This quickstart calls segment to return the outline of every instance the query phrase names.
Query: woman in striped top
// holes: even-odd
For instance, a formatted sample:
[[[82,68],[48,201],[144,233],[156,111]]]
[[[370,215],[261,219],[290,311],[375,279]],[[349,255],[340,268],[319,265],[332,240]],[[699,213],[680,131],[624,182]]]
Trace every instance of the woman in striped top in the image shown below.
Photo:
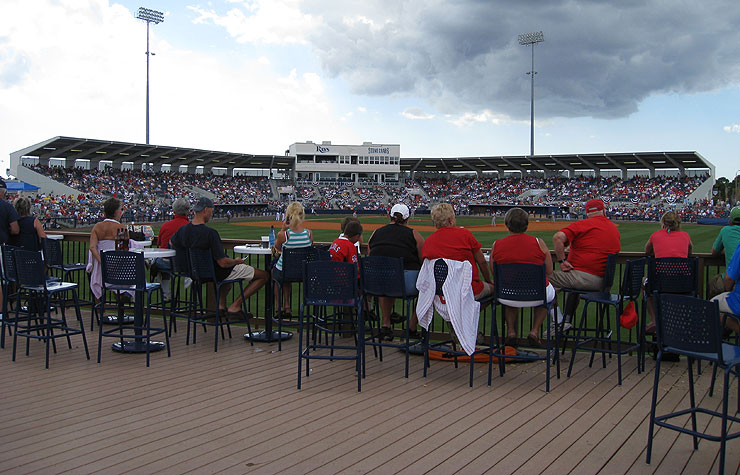
[[[313,242],[311,230],[303,228],[302,223],[305,218],[305,212],[303,206],[297,202],[291,202],[286,210],[285,219],[282,228],[277,237],[274,247],[273,252],[281,254],[273,269],[273,278],[278,281],[282,280],[282,248],[299,248],[311,246]],[[289,283],[283,286],[283,307],[282,311],[284,315],[291,315],[290,298],[293,286]],[[275,293],[277,299],[277,287]]]

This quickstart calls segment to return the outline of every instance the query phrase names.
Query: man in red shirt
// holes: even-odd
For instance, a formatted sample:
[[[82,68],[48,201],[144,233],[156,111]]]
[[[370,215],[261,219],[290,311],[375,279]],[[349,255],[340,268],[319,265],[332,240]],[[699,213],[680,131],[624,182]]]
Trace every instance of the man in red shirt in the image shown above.
[[[160,248],[165,249],[169,249],[170,238],[184,225],[189,223],[188,215],[191,206],[189,200],[185,198],[178,198],[173,203],[173,209],[174,215],[173,219],[164,223],[160,229],[157,239]],[[165,302],[171,300],[171,294],[169,274],[171,267],[170,259],[156,258],[154,264],[160,272],[157,278],[161,283],[164,298]]]
[[[606,217],[605,206],[601,199],[592,199],[585,204],[586,219],[576,222],[557,232],[553,237],[553,243],[557,261],[560,265],[560,271],[554,271],[550,277],[550,281],[556,289],[567,288],[599,292],[602,288],[608,255],[617,253],[621,250],[620,235],[615,224]],[[564,331],[570,329],[572,316],[578,304],[579,295],[570,293],[564,312],[565,316]],[[570,250],[566,259],[565,250],[569,245]]]

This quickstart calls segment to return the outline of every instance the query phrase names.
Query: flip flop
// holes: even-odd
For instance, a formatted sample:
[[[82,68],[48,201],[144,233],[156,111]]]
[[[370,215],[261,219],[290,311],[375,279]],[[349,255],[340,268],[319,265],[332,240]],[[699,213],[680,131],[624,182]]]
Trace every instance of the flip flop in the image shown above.
[[[540,339],[537,336],[530,334],[527,337],[527,341],[529,345],[535,347],[540,348],[542,347],[542,343]]]

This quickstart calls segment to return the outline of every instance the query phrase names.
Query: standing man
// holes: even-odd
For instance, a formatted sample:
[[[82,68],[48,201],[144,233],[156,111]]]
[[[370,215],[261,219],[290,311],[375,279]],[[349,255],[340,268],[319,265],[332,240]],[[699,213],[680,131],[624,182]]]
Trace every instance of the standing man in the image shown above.
[[[15,235],[19,234],[19,228],[18,221],[19,217],[15,208],[5,200],[7,189],[7,184],[0,178],[0,244],[7,244],[10,240],[10,234]],[[2,291],[0,288],[0,301],[2,301]]]
[[[258,291],[269,279],[268,273],[245,264],[241,258],[233,259],[226,256],[219,233],[214,229],[205,225],[212,219],[214,208],[213,200],[201,196],[193,207],[195,214],[192,222],[180,227],[170,240],[175,250],[202,249],[211,251],[217,280],[243,279],[249,283],[240,296],[236,298],[230,306],[226,307],[226,296],[230,290],[225,286],[220,298],[219,308],[227,311],[227,317],[245,318],[241,310],[242,301]]]
[[[585,204],[586,219],[578,221],[557,232],[553,237],[553,243],[557,261],[560,265],[560,270],[554,271],[550,277],[550,281],[557,290],[564,288],[592,291],[598,291],[602,289],[608,255],[617,253],[621,250],[620,235],[615,224],[606,217],[604,201],[597,199],[592,199]],[[565,319],[563,331],[569,330],[572,326],[570,322],[578,304],[579,295],[571,293],[568,297],[564,311]],[[566,259],[566,247],[571,249]]]

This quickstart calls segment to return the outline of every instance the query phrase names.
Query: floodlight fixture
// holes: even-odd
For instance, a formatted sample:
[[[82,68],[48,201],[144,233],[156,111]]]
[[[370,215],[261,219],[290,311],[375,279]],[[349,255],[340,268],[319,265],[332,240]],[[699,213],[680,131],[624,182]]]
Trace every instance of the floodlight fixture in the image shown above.
[[[149,144],[149,66],[149,62],[150,56],[155,54],[150,52],[149,45],[149,27],[150,23],[158,24],[164,21],[164,14],[158,11],[142,7],[140,7],[137,13],[137,18],[146,22],[147,26],[146,74],[146,144]]]
[[[534,77],[536,73],[534,66],[534,47],[539,43],[544,42],[544,36],[542,31],[534,32],[518,35],[518,41],[520,45],[531,46],[532,48],[531,70],[525,74],[531,75],[531,104],[530,135],[530,156],[534,156]]]
[[[535,32],[518,35],[518,40],[520,45],[527,45],[539,43],[544,41],[544,36],[542,31],[538,31],[540,32]]]

